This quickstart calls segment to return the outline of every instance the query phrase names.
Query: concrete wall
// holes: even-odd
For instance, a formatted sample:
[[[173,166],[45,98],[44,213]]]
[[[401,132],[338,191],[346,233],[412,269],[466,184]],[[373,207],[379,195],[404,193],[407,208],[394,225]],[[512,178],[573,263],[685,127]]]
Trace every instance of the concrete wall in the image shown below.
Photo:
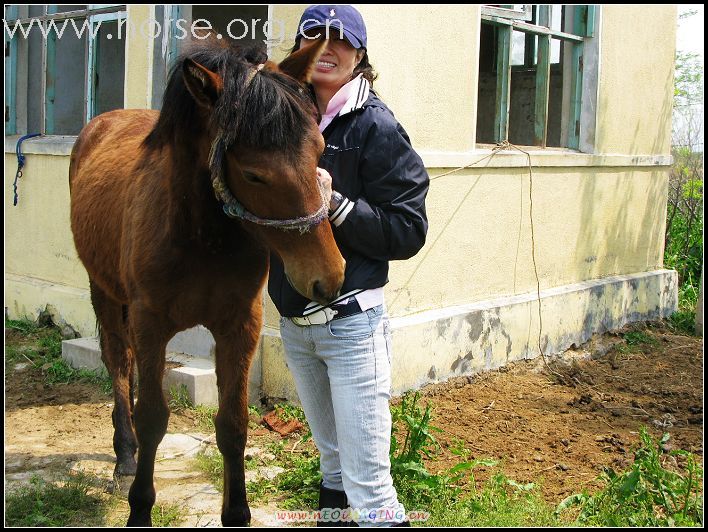
[[[588,155],[559,150],[532,151],[533,176],[531,181],[524,154],[503,152],[470,168],[432,181],[427,202],[430,229],[425,247],[413,260],[393,263],[386,291],[389,312],[400,327],[410,327],[401,321],[413,316],[428,316],[418,332],[394,332],[396,351],[424,360],[429,354],[424,332],[451,309],[490,300],[505,300],[498,308],[513,304],[512,297],[536,292],[536,279],[532,257],[531,208],[533,217],[536,265],[542,291],[554,290],[623,275],[639,276],[639,288],[648,294],[614,310],[613,324],[659,306],[662,316],[670,311],[673,299],[649,288],[651,281],[642,272],[662,271],[663,241],[666,208],[676,7],[654,6],[602,6],[601,13],[599,87],[595,154]],[[479,24],[479,6],[361,6],[367,24],[370,60],[381,76],[374,86],[409,133],[432,177],[480,159],[490,151],[475,148]],[[26,142],[27,164],[20,186],[20,206],[11,207],[12,187],[16,165],[13,139],[6,140],[5,175],[6,266],[6,305],[11,316],[33,315],[50,302],[84,335],[94,334],[94,320],[88,297],[86,274],[76,258],[69,226],[68,161],[72,138],[31,140]],[[151,107],[153,43],[141,41],[139,34],[126,42],[125,107]],[[264,383],[290,382],[277,346],[277,314],[266,296],[267,307],[265,336],[261,350]],[[285,34],[293,38],[303,6],[270,6],[271,19],[285,21]],[[544,306],[544,322],[557,322],[566,310],[561,304]],[[151,6],[129,6],[129,15],[136,23],[152,14]],[[438,368],[449,367],[447,358],[459,349],[453,336],[444,336],[448,350]],[[293,44],[288,38],[283,44],[271,46],[272,57],[282,59]],[[670,273],[656,273],[657,283],[675,290]],[[517,327],[526,330],[533,326],[527,311]],[[399,388],[415,383],[420,376],[397,382]],[[275,392],[286,385],[274,384],[263,389]],[[409,31],[392,31],[391,20],[399,28],[413,28]],[[592,305],[580,305],[577,314],[583,308],[598,313]],[[515,356],[528,352],[520,347]],[[533,203],[528,199],[532,183]]]
[[[671,5],[630,5],[614,6],[604,5],[602,9],[599,78],[597,153],[650,154],[670,154],[671,119],[673,96],[673,69],[676,45],[677,8]]]

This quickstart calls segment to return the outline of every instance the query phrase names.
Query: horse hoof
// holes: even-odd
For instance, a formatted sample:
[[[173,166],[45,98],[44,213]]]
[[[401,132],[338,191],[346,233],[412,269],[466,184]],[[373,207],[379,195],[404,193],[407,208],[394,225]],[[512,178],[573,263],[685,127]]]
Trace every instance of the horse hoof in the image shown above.
[[[114,471],[114,475],[127,476],[135,476],[137,469],[137,464],[134,458],[132,456],[128,459],[122,460],[118,460]]]
[[[128,520],[126,526],[129,527],[152,527],[151,519],[148,513],[148,518],[146,519],[144,518],[134,517],[131,515]]]
[[[250,526],[251,515],[249,507],[239,508],[230,509],[226,512],[222,514],[222,524],[224,527],[229,526]]]
[[[120,474],[117,467],[114,471],[111,493],[119,494],[121,496],[127,498],[129,493],[130,488],[135,478],[135,475],[128,475]]]

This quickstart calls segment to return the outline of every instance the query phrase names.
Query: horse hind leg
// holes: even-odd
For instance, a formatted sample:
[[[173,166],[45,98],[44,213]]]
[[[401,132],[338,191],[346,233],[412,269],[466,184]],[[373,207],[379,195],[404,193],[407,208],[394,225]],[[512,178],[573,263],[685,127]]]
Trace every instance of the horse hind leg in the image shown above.
[[[135,475],[137,465],[135,458],[137,447],[137,441],[132,422],[132,395],[134,360],[127,343],[127,333],[122,305],[112,300],[91,281],[90,286],[92,303],[98,319],[101,356],[112,380],[114,403],[112,418],[114,430],[113,445],[117,461],[114,474],[118,479]]]

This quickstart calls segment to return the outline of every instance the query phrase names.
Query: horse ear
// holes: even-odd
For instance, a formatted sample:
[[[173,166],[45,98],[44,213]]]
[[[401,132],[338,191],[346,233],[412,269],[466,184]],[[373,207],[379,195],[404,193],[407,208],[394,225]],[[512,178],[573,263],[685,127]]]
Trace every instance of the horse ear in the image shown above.
[[[223,90],[223,80],[219,75],[213,72],[189,58],[185,58],[182,67],[183,77],[187,88],[198,104],[211,109]]]
[[[278,66],[280,71],[304,83],[308,83],[313,72],[317,61],[327,45],[327,40],[322,39],[311,45],[301,49],[293,53],[283,60]]]

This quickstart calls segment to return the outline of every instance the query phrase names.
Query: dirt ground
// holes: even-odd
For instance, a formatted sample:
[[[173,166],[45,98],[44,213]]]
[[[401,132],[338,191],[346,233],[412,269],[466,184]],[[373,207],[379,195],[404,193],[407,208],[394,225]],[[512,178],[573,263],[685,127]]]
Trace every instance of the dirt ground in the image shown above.
[[[497,458],[504,473],[518,482],[537,482],[546,501],[556,504],[570,494],[600,487],[596,479],[605,466],[620,470],[630,466],[641,425],[649,427],[653,437],[669,431],[669,447],[703,455],[703,369],[702,338],[678,335],[663,323],[633,325],[618,333],[599,336],[546,365],[541,359],[516,363],[500,370],[426,386],[422,391],[422,403],[430,401],[434,407],[431,424],[446,431],[434,434],[444,449],[439,458],[426,464],[432,472],[448,468],[460,460],[448,450],[459,438],[472,453],[473,458]],[[24,481],[33,473],[64,472],[77,462],[99,464],[104,472],[113,470],[111,410],[113,399],[94,386],[85,384],[45,385],[40,370],[28,367],[6,368],[5,387],[5,470],[8,481]],[[189,415],[177,414],[170,417],[169,434],[195,431],[195,421]],[[249,445],[262,445],[281,437],[261,427],[249,434]],[[628,348],[622,334],[639,330],[654,341]],[[490,476],[489,467],[474,470],[478,486]],[[6,335],[6,343],[18,339]]]

